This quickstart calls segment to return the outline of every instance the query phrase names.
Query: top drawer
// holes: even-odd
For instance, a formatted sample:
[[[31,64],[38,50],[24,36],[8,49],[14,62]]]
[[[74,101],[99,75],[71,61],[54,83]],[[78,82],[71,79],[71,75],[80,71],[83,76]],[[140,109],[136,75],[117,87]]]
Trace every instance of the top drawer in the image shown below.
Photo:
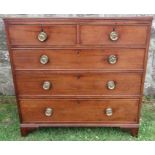
[[[76,26],[74,25],[42,25],[44,26],[38,25],[9,25],[8,30],[10,38],[10,41],[11,45],[43,45],[41,46],[50,45],[72,45],[76,44]],[[40,36],[38,36],[42,31],[47,34],[47,39],[43,40],[45,41],[40,41],[38,37]],[[42,39],[45,36],[41,35],[40,35]]]
[[[67,25],[60,24],[54,25],[53,24],[49,25],[44,25],[46,24],[40,25],[32,25],[28,24],[26,25],[9,25],[8,30],[10,38],[10,44],[12,45],[23,46],[66,46],[64,45],[73,46],[78,44],[83,45],[87,45],[98,46],[103,45],[116,46],[120,46],[127,45],[125,46],[140,45],[144,46],[146,45],[147,37],[147,33],[148,27],[143,25],[116,25],[118,26],[110,25],[106,25],[102,24],[102,25],[93,24],[79,25],[77,28],[77,24]],[[43,39],[41,42],[39,38]],[[44,34],[40,33],[43,32]]]
[[[129,25],[131,26],[125,25],[119,25],[115,26],[109,25],[84,25],[80,27],[81,33],[81,44],[88,45],[92,44],[93,45],[107,45],[105,44],[114,45],[145,45],[147,40],[147,26],[135,25],[137,26]]]

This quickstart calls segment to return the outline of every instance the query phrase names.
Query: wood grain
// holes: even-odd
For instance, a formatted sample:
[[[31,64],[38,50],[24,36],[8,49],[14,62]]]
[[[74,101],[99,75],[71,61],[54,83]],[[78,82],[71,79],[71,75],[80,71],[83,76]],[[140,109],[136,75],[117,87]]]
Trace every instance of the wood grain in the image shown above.
[[[22,25],[10,25],[8,30],[9,32],[11,45],[44,45],[42,46],[51,45],[72,45],[76,44],[76,26],[74,25],[54,25],[48,26],[36,25],[38,26],[30,25],[26,25],[28,26]],[[38,39],[38,35],[42,30],[46,33],[48,37],[46,41],[44,42],[40,42]]]
[[[118,122],[123,123],[136,123],[137,121],[137,115],[139,100],[110,100],[106,99],[108,100],[20,100],[21,109],[22,113],[22,117],[23,123],[29,122],[34,123],[32,122],[38,123],[45,122],[43,123],[62,122],[87,122],[91,123],[92,122],[109,123],[114,123]],[[48,107],[53,109],[53,115],[49,117],[45,116],[45,109]],[[107,116],[105,110],[106,112],[106,108],[112,108],[113,114],[112,116]]]
[[[95,69],[116,70],[143,70],[143,62],[145,51],[144,49],[118,49],[112,48],[114,49],[102,49],[104,50],[99,49],[75,50],[68,50],[70,49],[62,50],[63,49],[55,50],[47,50],[43,49],[39,50],[37,49],[29,50],[13,50],[12,53],[13,56],[15,69],[19,70],[26,69],[28,70],[33,69],[37,70],[46,69],[53,70],[60,69],[64,70],[65,69],[76,69],[80,70],[85,69],[83,70],[91,69]],[[107,61],[110,55],[115,55],[118,59],[116,64],[111,64]],[[40,63],[40,57],[43,55],[47,55],[49,59],[48,63],[44,65]]]
[[[108,26],[102,26],[98,25],[96,26],[85,25],[81,26],[81,44],[84,44],[89,45],[89,44],[93,45],[110,44],[125,44],[129,45],[134,44],[146,44],[147,28],[147,26],[118,26],[120,25],[114,26],[116,25]],[[111,41],[109,37],[109,35],[113,30],[114,28],[117,33],[118,31],[119,37],[120,38],[116,41]]]
[[[70,73],[66,74],[65,73],[59,74],[55,74],[52,72],[36,72],[22,71],[18,71],[16,74],[17,84],[17,88],[20,96],[21,95],[73,95],[139,95],[140,93],[141,79],[141,73],[115,73],[115,77],[113,73],[103,73],[95,74],[91,73],[83,74]],[[112,90],[107,89],[107,82],[109,81],[111,80],[115,81],[116,85],[116,89]],[[49,90],[44,90],[42,87],[44,81],[50,81],[51,83],[51,89]]]
[[[56,126],[69,127],[84,127],[89,126],[94,127],[99,126],[128,128],[133,136],[137,136],[139,127],[140,112],[143,93],[143,88],[145,77],[151,27],[153,17],[126,17],[124,18],[4,18],[7,37],[7,42],[9,50],[16,96],[17,98],[21,132],[22,136],[27,135],[30,131],[40,127],[52,127]],[[38,33],[42,30],[47,33],[48,38],[44,43],[37,40]],[[110,54],[115,54],[118,58],[117,64],[112,65],[108,63],[107,59]],[[117,31],[120,38],[116,41],[109,40],[109,33],[113,30]],[[49,61],[45,66],[39,63],[40,56],[45,54],[49,56]],[[52,85],[51,89],[46,91],[42,89],[42,83],[47,80],[51,81]],[[54,113],[52,117],[45,117],[44,112],[47,107],[54,108]],[[110,80],[114,80],[116,84],[116,88],[108,91],[106,83]],[[109,107],[113,108],[113,114],[110,118],[105,115],[105,109]]]

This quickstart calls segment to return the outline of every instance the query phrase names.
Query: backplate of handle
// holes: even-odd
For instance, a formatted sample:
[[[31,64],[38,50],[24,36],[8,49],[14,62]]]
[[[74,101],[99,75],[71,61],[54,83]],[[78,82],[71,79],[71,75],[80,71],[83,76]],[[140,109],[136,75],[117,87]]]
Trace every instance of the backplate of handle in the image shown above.
[[[106,108],[105,112],[107,116],[112,116],[113,115],[113,111],[112,108]]]
[[[109,65],[110,64],[116,64],[117,62],[117,56],[115,55],[110,55],[108,58]]]
[[[53,112],[53,109],[48,107],[48,108],[45,109],[45,116],[49,117],[52,116]]]
[[[42,86],[44,90],[50,90],[51,86],[51,82],[49,81],[44,81],[43,84],[43,86]]]
[[[46,64],[48,63],[49,59],[47,55],[42,55],[40,58],[40,63],[45,65]]]
[[[46,41],[48,36],[47,35],[44,31],[41,31],[38,35],[38,39],[41,43],[42,42]]]
[[[113,30],[110,34],[110,36],[109,36],[112,41],[117,41],[119,39],[119,35],[118,32],[114,31]]]
[[[111,90],[115,89],[116,85],[115,81],[108,81],[107,83],[107,87],[110,91]]]

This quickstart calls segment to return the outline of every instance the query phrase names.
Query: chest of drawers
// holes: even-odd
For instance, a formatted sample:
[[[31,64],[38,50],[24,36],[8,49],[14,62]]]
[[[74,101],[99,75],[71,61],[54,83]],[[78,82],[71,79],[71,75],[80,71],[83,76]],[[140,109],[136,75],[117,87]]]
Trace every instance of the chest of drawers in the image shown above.
[[[143,85],[145,76],[152,17],[134,17],[132,18],[34,18],[8,18],[4,19],[6,29],[8,46],[17,100],[20,119],[20,127],[22,136],[26,136],[30,131],[40,127],[117,127],[130,129],[132,136],[138,135],[140,113],[143,90]]]

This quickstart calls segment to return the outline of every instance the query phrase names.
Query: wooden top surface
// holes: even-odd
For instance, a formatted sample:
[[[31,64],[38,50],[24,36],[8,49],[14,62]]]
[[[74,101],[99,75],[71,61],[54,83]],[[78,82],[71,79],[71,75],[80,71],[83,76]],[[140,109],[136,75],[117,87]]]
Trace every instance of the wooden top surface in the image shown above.
[[[141,23],[148,23],[152,22],[153,18],[152,16],[144,16],[140,17],[85,17],[81,18],[77,17],[73,18],[65,17],[57,17],[41,18],[28,18],[30,17],[24,18],[12,17],[7,18],[3,18],[4,21],[11,24],[18,23],[16,24],[20,23],[18,24],[25,22],[29,22],[34,24],[38,22],[51,22],[55,21],[56,23],[56,21],[67,22],[81,22],[86,21],[84,22],[94,21],[92,22],[99,21],[110,22],[114,21],[115,23],[115,21],[120,22],[124,22],[128,21],[126,22],[138,23],[136,22]]]

